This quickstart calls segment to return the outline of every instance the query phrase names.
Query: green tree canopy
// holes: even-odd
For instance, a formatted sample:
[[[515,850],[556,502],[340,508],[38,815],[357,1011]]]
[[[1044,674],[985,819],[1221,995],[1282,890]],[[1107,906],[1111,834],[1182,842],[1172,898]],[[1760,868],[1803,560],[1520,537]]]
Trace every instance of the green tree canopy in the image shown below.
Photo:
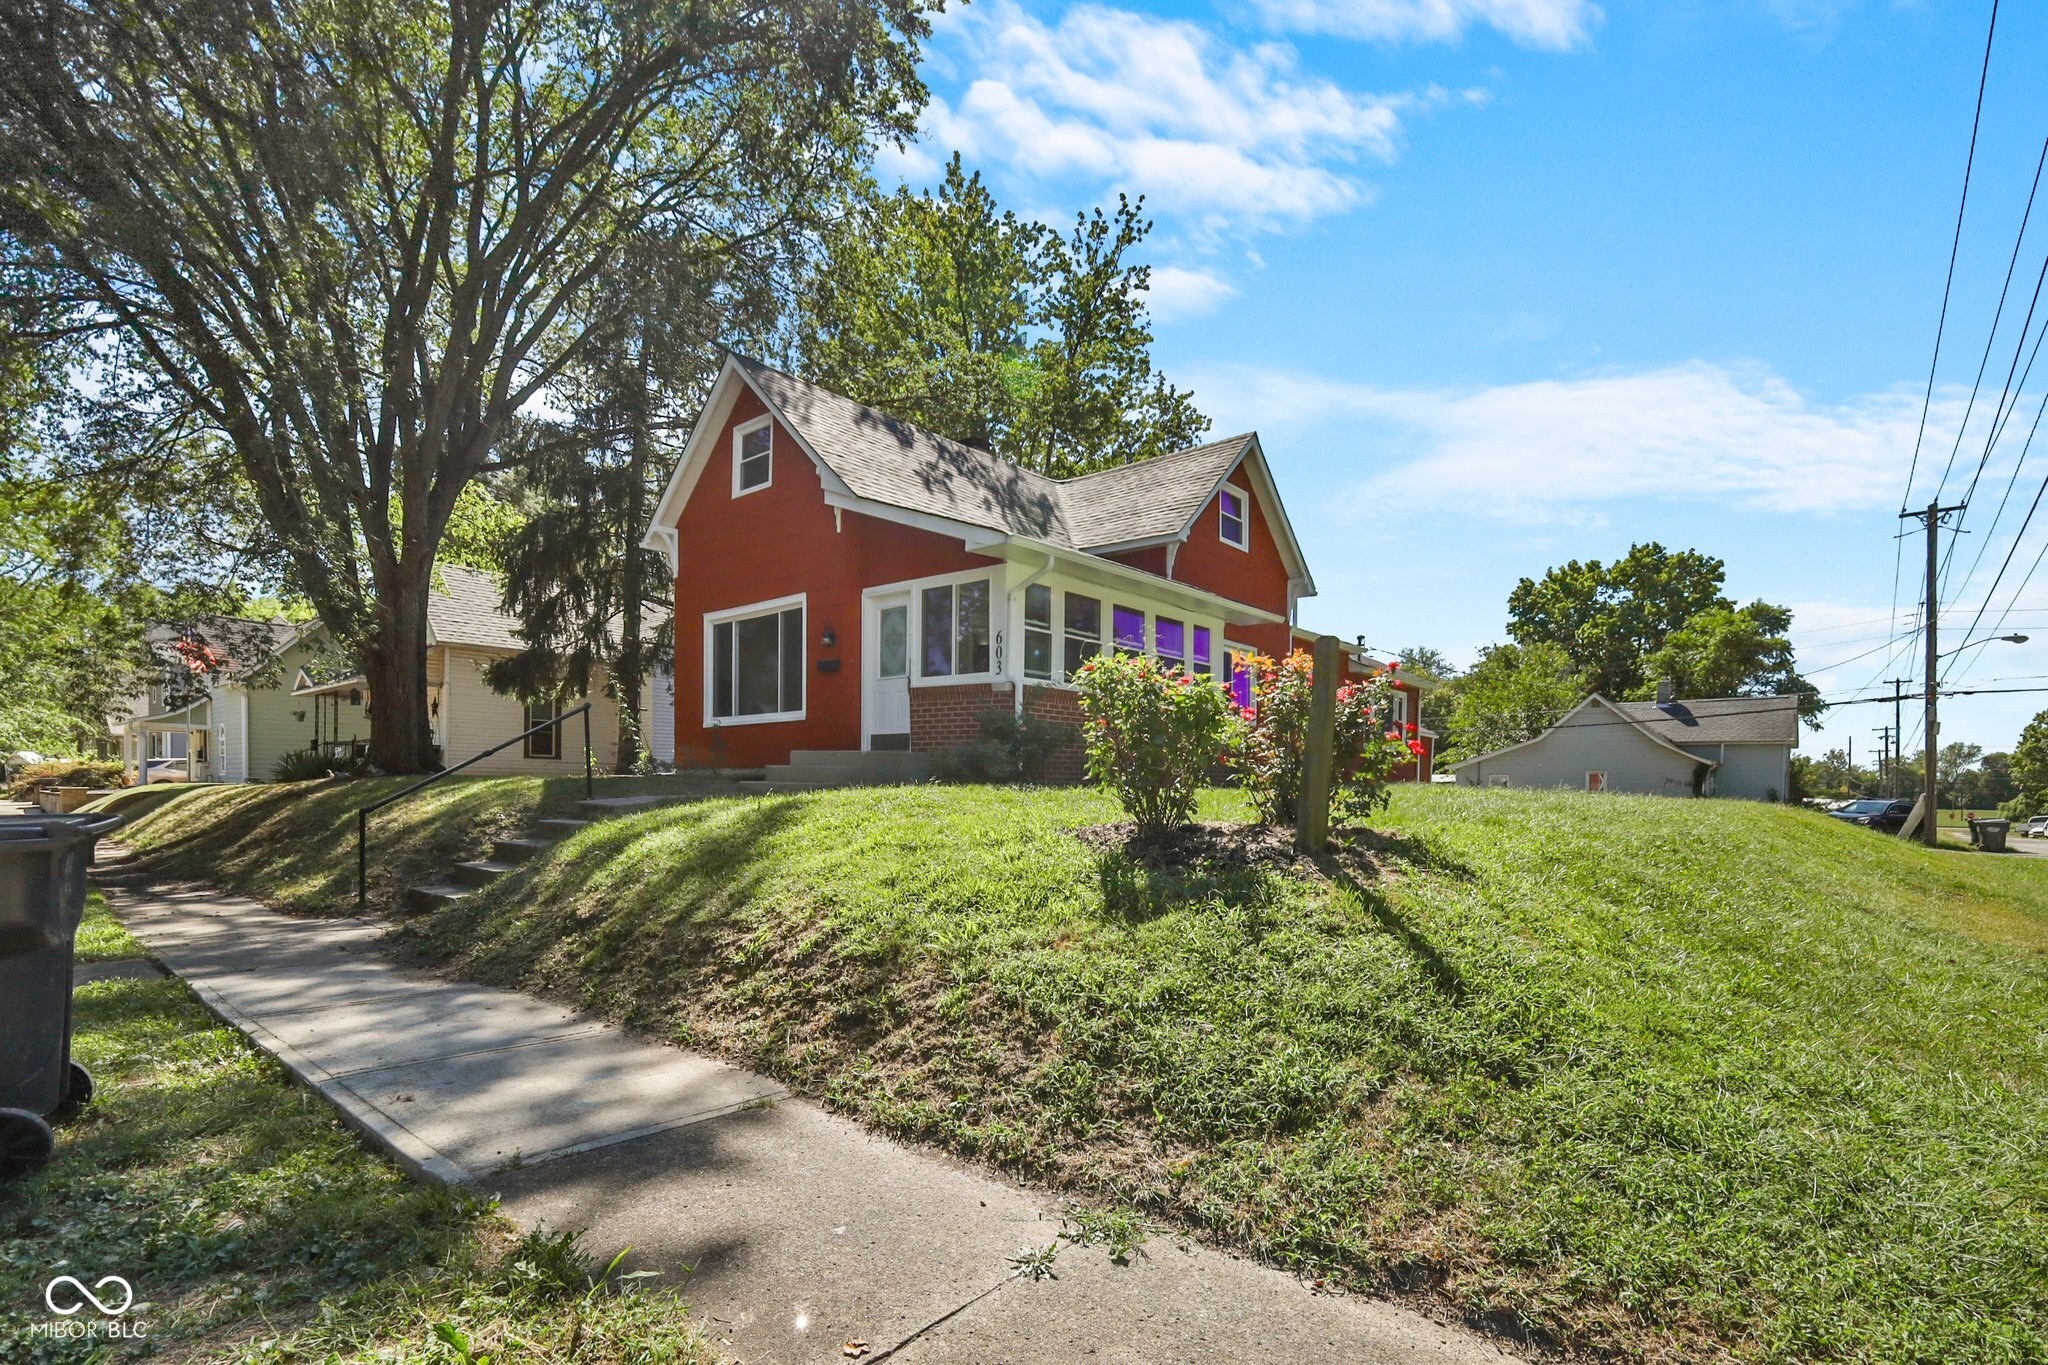
[[[1449,757],[1464,758],[1533,739],[1575,707],[1588,692],[1586,678],[1563,648],[1547,641],[1534,644],[1504,643],[1485,647],[1473,667],[1442,689],[1448,709],[1445,748]]]
[[[1682,696],[1797,695],[1802,717],[1813,723],[1825,708],[1817,690],[1798,673],[1789,637],[1791,611],[1759,601],[1740,608],[1724,595],[1725,565],[1721,560],[1694,550],[1672,551],[1654,542],[1633,545],[1627,555],[1611,563],[1575,560],[1547,572],[1541,580],[1522,578],[1509,596],[1509,633],[1520,644],[1548,643],[1562,648],[1585,677],[1589,689],[1615,700],[1653,697],[1659,678],[1671,678]]]
[[[1680,696],[1699,697],[1768,696],[1798,695],[1802,717],[1812,719],[1826,709],[1816,688],[1798,673],[1790,639],[1790,611],[1758,600],[1741,609],[1718,605],[1700,611],[1666,636],[1663,645],[1644,661],[1645,680],[1632,695],[1640,700],[1655,694],[1655,680],[1670,678]]]
[[[1059,478],[1197,444],[1210,425],[1186,392],[1174,388],[1152,369],[1150,324],[1145,300],[1150,268],[1131,259],[1152,226],[1122,197],[1113,213],[1082,213],[1066,235],[1001,208],[977,174],[968,175],[955,154],[937,191],[880,193],[868,185],[829,232],[800,289],[792,333],[797,366],[807,377],[874,407]]]
[[[339,639],[360,642],[373,695],[371,759],[388,770],[415,771],[427,762],[426,595],[444,532],[465,487],[494,469],[505,433],[608,323],[603,282],[629,242],[650,231],[685,236],[715,255],[770,251],[864,166],[870,138],[908,132],[922,98],[913,45],[928,29],[921,0],[844,4],[578,0],[456,0],[437,6],[378,0],[165,0],[17,0],[0,14],[0,242],[69,329],[101,329],[170,402],[197,417],[232,453],[303,594]]]

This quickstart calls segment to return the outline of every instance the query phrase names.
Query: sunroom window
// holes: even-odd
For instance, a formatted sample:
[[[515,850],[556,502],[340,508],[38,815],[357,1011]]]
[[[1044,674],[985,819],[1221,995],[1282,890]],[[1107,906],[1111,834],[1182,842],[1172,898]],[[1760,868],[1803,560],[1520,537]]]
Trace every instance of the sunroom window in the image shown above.
[[[1192,629],[1193,645],[1192,673],[1205,677],[1212,675],[1212,639],[1209,627],[1197,625]]]
[[[710,671],[713,719],[796,717],[804,710],[804,610],[800,605],[734,617],[712,624]]]
[[[1113,608],[1114,649],[1120,654],[1141,655],[1145,653],[1145,614],[1142,609],[1118,605]]]
[[[1168,666],[1170,670],[1184,670],[1186,666],[1186,627],[1183,622],[1163,617],[1156,617],[1154,624],[1154,651],[1161,663]]]
[[[921,595],[922,621],[922,677],[986,674],[991,671],[990,626],[990,580],[978,579],[960,583],[927,587]]]
[[[1077,677],[1084,663],[1102,653],[1102,617],[1100,600],[1068,591],[1064,599],[1064,672],[1069,681]]]
[[[1027,678],[1046,680],[1051,678],[1054,661],[1054,650],[1052,628],[1052,589],[1046,584],[1032,584],[1024,590],[1024,673]]]

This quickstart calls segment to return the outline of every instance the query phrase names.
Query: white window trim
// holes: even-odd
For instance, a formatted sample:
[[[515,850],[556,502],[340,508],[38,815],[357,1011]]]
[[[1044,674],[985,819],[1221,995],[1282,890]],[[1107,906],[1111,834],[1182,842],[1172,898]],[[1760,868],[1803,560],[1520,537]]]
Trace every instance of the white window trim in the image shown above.
[[[1221,489],[1233,494],[1239,499],[1240,513],[1238,519],[1242,540],[1231,540],[1225,531],[1226,520],[1220,491],[1217,499],[1218,511],[1218,539],[1225,545],[1248,552],[1250,539],[1249,528],[1251,505],[1249,494],[1243,487],[1226,482]]]
[[[774,461],[773,418],[769,414],[744,422],[734,429],[732,437],[731,481],[733,499],[772,488]],[[748,488],[741,487],[741,454],[744,438],[763,427],[770,430],[769,448],[767,454],[769,473],[768,478],[758,485]]]
[[[810,653],[810,624],[806,592],[703,614],[701,669],[703,723],[706,728],[727,728],[733,726],[801,721],[807,717]],[[715,699],[713,632],[714,626],[782,612],[792,607],[802,608],[805,649],[804,667],[800,687],[802,698],[798,710],[747,716],[717,717],[712,713]]]
[[[1587,770],[1585,774],[1585,791],[1590,792],[1596,792],[1604,793],[1607,789],[1607,770]],[[1592,785],[1595,777],[1600,778],[1600,785],[1597,789]]]
[[[1000,682],[1009,677],[1007,669],[1013,654],[1009,640],[1007,604],[1010,596],[1002,566],[995,566],[959,571],[888,585],[890,589],[908,588],[911,594],[912,662],[909,674],[911,687],[967,685]],[[991,667],[988,671],[927,676],[924,671],[924,591],[932,587],[954,586],[983,579],[989,580],[990,642]]]

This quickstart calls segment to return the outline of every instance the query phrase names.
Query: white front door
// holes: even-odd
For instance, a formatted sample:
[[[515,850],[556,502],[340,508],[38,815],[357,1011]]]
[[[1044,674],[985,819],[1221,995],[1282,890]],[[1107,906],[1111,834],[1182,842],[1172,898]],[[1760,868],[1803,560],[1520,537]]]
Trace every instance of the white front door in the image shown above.
[[[867,682],[868,750],[908,750],[910,741],[909,654],[910,598],[909,592],[871,597],[871,646],[866,652]]]

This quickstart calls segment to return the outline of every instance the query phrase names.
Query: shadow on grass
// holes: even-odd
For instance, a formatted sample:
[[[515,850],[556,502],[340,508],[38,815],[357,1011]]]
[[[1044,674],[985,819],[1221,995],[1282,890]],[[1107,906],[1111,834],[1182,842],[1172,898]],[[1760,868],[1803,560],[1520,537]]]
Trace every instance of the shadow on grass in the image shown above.
[[[1386,932],[1398,939],[1436,986],[1452,1003],[1461,1004],[1467,999],[1468,989],[1462,975],[1429,938],[1416,929],[1391,903],[1381,891],[1360,881],[1342,866],[1332,863],[1329,870],[1334,882],[1352,893],[1358,902]]]
[[[322,915],[355,913],[356,813],[360,807],[396,793],[417,779],[387,778],[223,787],[135,821],[136,854],[126,875],[141,878],[196,878],[295,912]],[[453,862],[482,855],[495,837],[524,828],[540,817],[569,810],[583,794],[580,776],[529,781],[460,777],[428,788],[369,817],[369,907],[389,910],[407,885],[444,871]]]
[[[752,964],[739,920],[778,863],[765,846],[802,820],[807,795],[704,805],[606,821],[580,832],[572,842],[538,855],[484,891],[407,927],[400,940],[408,952],[495,983],[546,986],[563,974],[550,970],[557,962],[569,967],[566,980],[586,1003],[602,1002],[635,1023],[655,1023],[671,1009],[677,978],[706,963],[743,974]]]
[[[1196,865],[1184,868],[1158,867],[1120,851],[1099,853],[1094,860],[1096,877],[1106,917],[1128,924],[1141,924],[1188,905],[1217,903],[1254,910],[1268,909],[1280,898],[1270,873],[1255,867],[1226,867]]]

